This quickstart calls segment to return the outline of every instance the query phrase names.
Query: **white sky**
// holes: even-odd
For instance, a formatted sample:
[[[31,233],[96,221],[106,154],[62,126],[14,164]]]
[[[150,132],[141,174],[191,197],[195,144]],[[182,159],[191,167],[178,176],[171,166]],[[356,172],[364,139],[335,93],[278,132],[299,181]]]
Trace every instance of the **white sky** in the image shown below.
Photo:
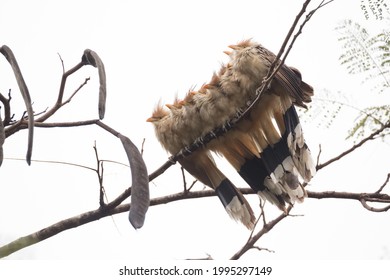
[[[36,112],[42,111],[53,104],[56,98],[62,71],[57,53],[61,54],[67,69],[78,63],[85,48],[89,48],[97,52],[105,64],[108,82],[107,112],[104,122],[126,135],[139,147],[146,137],[144,157],[150,173],[166,161],[167,156],[155,139],[152,126],[145,121],[160,98],[170,103],[176,94],[182,97],[191,86],[204,84],[226,59],[223,53],[228,45],[250,37],[277,52],[303,1],[155,1],[4,1],[0,1],[0,45],[8,45],[14,52],[30,90]],[[229,218],[217,198],[190,200],[149,208],[144,228],[135,232],[127,220],[127,213],[108,218],[73,229],[11,255],[9,259],[154,259],[175,259],[205,257],[207,253],[215,258],[226,259],[240,249],[250,234],[246,229]],[[390,237],[389,213],[369,213],[357,201],[319,200],[308,199],[302,204],[296,206],[293,212],[302,216],[286,219],[256,245],[274,250],[275,253],[251,251],[244,258],[285,259],[369,259],[390,258]],[[0,170],[0,246],[61,220],[96,208],[98,204],[98,181],[93,172],[73,167],[33,162],[30,168],[25,162],[5,159]],[[335,28],[342,19],[354,19],[366,25],[378,26],[378,22],[365,22],[358,1],[337,1],[318,11],[307,25],[287,60],[287,64],[296,66],[302,73],[304,80],[314,86],[317,93],[327,88],[360,109],[376,99],[357,78],[348,74],[339,64],[340,46]],[[65,161],[95,167],[93,144],[96,139],[100,158],[128,162],[119,141],[98,127],[60,129],[35,129],[33,159]],[[371,192],[379,188],[388,172],[390,153],[388,143],[376,141],[317,174],[308,189],[314,191],[331,190],[357,192]],[[321,162],[352,146],[352,141],[344,141],[357,112],[346,109],[333,127],[329,129],[318,124],[318,120],[304,119],[304,132],[315,157],[318,152],[318,144],[322,145]],[[97,69],[86,67],[68,79],[67,94],[71,93],[87,76],[92,79],[67,108],[62,109],[51,121],[83,120],[97,118]],[[128,168],[106,164],[105,185],[108,197],[112,199],[130,185]],[[179,166],[174,166],[150,184],[152,197],[183,190]],[[10,68],[5,59],[0,58],[0,92],[6,94],[11,87],[15,119],[24,111]],[[6,158],[24,158],[26,150],[26,131],[7,139],[4,149]],[[244,184],[227,164],[221,165],[238,186]],[[258,214],[258,199],[252,195],[249,200]],[[279,213],[271,207],[267,211],[269,219]],[[312,8],[320,1],[313,1]],[[317,106],[328,106],[325,102]]]

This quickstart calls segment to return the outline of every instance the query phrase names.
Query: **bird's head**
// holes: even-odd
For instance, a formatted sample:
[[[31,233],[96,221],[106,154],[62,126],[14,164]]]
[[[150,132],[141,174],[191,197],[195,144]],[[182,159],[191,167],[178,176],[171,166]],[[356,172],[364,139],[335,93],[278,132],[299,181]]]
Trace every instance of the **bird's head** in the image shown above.
[[[243,50],[243,49],[253,46],[254,44],[251,39],[248,39],[244,40],[240,42],[236,45],[229,45],[228,47],[235,51]]]
[[[150,122],[156,125],[160,123],[160,121],[167,117],[169,114],[169,112],[163,108],[164,107],[160,104],[158,104],[154,110],[152,116],[150,117],[145,121]]]
[[[193,105],[194,101],[194,95],[198,94],[197,93],[197,92],[193,90],[189,90],[187,94],[184,98],[183,100],[179,101],[179,104],[182,106],[186,106]]]
[[[165,104],[166,107],[169,108],[170,111],[175,114],[176,113],[180,113],[182,108],[184,105],[183,100],[181,100],[176,96],[173,103],[171,104]]]
[[[214,73],[210,81],[206,86],[207,89],[213,88],[215,87],[219,87],[220,85],[220,76],[216,73]]]

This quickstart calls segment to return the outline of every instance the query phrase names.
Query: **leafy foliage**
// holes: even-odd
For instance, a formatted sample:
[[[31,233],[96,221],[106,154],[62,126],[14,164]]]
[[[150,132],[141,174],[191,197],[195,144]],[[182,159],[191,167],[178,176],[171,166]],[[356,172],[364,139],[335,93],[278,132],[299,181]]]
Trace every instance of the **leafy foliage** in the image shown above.
[[[346,104],[351,103],[347,100],[347,96],[342,94],[339,92],[335,93],[329,90],[325,89],[319,89],[321,90],[316,90],[315,95],[312,99],[315,101],[307,105],[309,108],[304,110],[303,114],[300,114],[300,119],[306,122],[309,122],[316,125],[317,127],[321,127],[330,128],[336,119],[342,109],[345,108]]]
[[[336,29],[339,33],[339,40],[342,45],[343,51],[339,59],[342,65],[345,65],[347,70],[351,74],[360,74],[363,78],[363,82],[370,84],[372,94],[380,94],[385,93],[389,94],[390,82],[390,29],[382,29],[379,33],[372,35],[361,25],[351,20],[344,20]],[[348,139],[353,137],[358,139],[377,129],[382,127],[389,121],[390,111],[390,104],[368,107],[361,110],[356,120],[356,124],[349,132]],[[371,19],[379,21],[389,21],[384,15],[390,15],[388,6],[384,0],[361,0],[361,8],[367,20]],[[382,136],[389,134],[385,132]]]
[[[361,10],[363,11],[364,15],[367,20],[371,18],[372,15],[376,20],[383,20],[384,18],[384,11],[390,12],[389,11],[390,7],[389,6],[386,2],[385,0],[361,0]]]
[[[358,118],[357,118],[355,126],[350,130],[348,138],[354,137],[358,138],[362,138],[366,136],[373,131],[379,130],[381,128],[389,121],[390,117],[390,105],[383,105],[381,106],[376,106],[367,108],[359,114]],[[390,131],[386,131],[380,136],[384,137],[386,135],[390,134]]]
[[[390,87],[390,30],[386,30],[371,37],[366,29],[359,24],[350,20],[344,20],[338,28],[336,28],[340,33],[339,41],[342,43],[343,53],[339,58],[342,65],[345,65],[350,74],[354,74],[365,73],[365,82],[369,81],[374,83],[374,90],[380,93]]]

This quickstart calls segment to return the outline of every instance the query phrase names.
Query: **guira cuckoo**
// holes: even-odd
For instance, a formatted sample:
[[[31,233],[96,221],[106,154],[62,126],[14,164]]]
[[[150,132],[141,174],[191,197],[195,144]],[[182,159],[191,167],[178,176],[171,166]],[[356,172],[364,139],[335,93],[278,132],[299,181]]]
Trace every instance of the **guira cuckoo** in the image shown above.
[[[303,137],[302,128],[294,105],[306,108],[305,103],[310,102],[313,94],[313,88],[302,80],[300,72],[296,69],[282,64],[268,88],[248,114],[238,122],[236,126],[183,160],[185,169],[205,184],[217,190],[219,184],[227,179],[216,167],[208,151],[213,151],[224,156],[259,196],[273,203],[282,211],[286,211],[286,203],[291,204],[296,201],[302,201],[306,194],[303,183],[309,181],[315,173],[315,166]],[[189,145],[215,128],[223,125],[248,106],[257,95],[257,91],[275,58],[274,54],[261,45],[250,40],[245,40],[236,45],[228,46],[233,50],[224,52],[230,57],[229,62],[221,67],[220,71],[214,74],[210,82],[204,85],[197,91],[189,91],[184,100],[177,100],[167,107],[171,110],[166,112],[159,104],[150,120],[154,123],[157,137],[164,147],[172,154]],[[250,209],[242,196],[237,195],[238,199],[246,209]],[[214,178],[210,179],[209,170],[216,170]],[[232,183],[228,181],[235,193],[239,193]],[[245,211],[252,214],[251,209]]]

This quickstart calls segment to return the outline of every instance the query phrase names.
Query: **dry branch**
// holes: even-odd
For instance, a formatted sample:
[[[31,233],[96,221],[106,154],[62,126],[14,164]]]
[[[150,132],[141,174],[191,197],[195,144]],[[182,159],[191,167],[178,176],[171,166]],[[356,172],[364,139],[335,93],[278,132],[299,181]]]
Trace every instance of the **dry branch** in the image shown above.
[[[238,259],[249,250],[254,248],[254,244],[264,235],[269,232],[272,228],[285,218],[287,217],[292,207],[291,206],[287,208],[287,213],[283,213],[273,220],[267,223],[265,223],[259,232],[249,238],[249,239],[243,247],[229,259],[233,260],[237,260]]]
[[[4,127],[10,124],[11,120],[12,120],[10,103],[11,99],[11,90],[9,90],[8,94],[8,98],[7,98],[2,94],[0,92],[0,101],[3,105],[4,111],[4,116],[3,125]]]
[[[20,238],[4,246],[0,247],[0,258],[4,257],[26,247],[42,241],[59,233],[100,219],[109,216],[129,211],[130,207],[129,203],[123,204],[119,204],[131,194],[131,188],[127,188],[125,192],[123,193],[113,201],[95,210],[86,212],[62,221],[58,222],[39,231]],[[308,198],[324,199],[327,198],[348,199],[360,201],[362,199],[368,201],[386,203],[390,204],[390,196],[386,194],[370,193],[366,193],[330,192],[312,192],[308,191]],[[157,198],[151,199],[150,206],[160,205],[186,199],[191,199],[211,197],[216,195],[214,190],[204,190],[202,191],[185,191]],[[277,218],[265,224],[265,228],[261,229],[260,232],[253,236],[249,244],[253,245],[256,238],[258,239],[266,233],[279,222],[287,216],[283,213]],[[254,194],[253,190],[248,188],[244,188],[239,190],[244,194]]]
[[[118,203],[110,203],[102,207],[56,223],[30,235],[20,238],[4,246],[0,247],[0,257],[6,256],[26,247],[42,241],[59,233],[100,219],[112,215],[126,212],[130,209],[130,204],[124,204],[113,206]],[[312,192],[308,191],[308,198],[324,199],[327,198],[348,199],[360,201],[362,200],[366,201],[386,203],[390,204],[390,196],[386,194],[374,193],[366,193],[330,192]],[[203,191],[185,191],[150,200],[150,206],[161,205],[185,199],[194,199],[215,196],[214,190],[205,190]],[[287,215],[281,214],[279,217],[267,223],[257,234],[252,236],[245,247],[235,254],[232,258],[236,258],[241,254],[250,249],[255,242],[255,239],[258,239],[266,233]],[[243,194],[254,194],[253,190],[248,188],[240,189]],[[367,210],[375,211],[372,208]],[[128,191],[131,192],[129,187]],[[389,206],[384,208],[390,208]]]
[[[367,141],[376,139],[377,138],[381,135],[381,133],[390,128],[390,121],[389,121],[379,129],[375,131],[371,134],[368,136],[364,138],[358,143],[354,145],[350,148],[343,152],[337,156],[321,164],[317,164],[316,169],[319,170],[336,161],[337,161],[347,155],[354,151],[365,144]]]

